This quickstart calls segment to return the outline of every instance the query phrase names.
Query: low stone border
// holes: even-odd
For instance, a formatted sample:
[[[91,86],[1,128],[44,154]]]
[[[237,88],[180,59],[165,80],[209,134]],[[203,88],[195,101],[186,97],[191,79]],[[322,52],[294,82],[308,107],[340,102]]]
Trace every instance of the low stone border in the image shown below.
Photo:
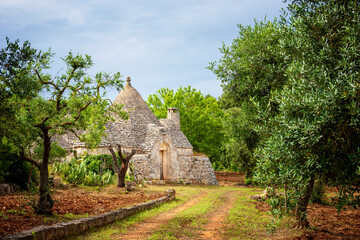
[[[95,216],[67,222],[58,223],[54,225],[48,226],[41,226],[15,234],[6,236],[1,239],[6,240],[39,240],[62,239],[68,237],[72,235],[76,235],[81,233],[91,228],[101,226],[115,222],[116,220],[120,220],[135,214],[142,211],[151,209],[155,207],[171,200],[175,199],[175,190],[171,189],[165,191],[166,194],[167,195],[161,198],[144,203],[139,204],[129,207],[120,209],[113,211],[107,212],[100,215]]]

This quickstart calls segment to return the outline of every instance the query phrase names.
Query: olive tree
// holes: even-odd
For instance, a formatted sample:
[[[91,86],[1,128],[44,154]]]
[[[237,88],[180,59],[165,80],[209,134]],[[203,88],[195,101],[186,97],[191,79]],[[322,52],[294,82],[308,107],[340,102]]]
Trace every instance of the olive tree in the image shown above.
[[[341,0],[322,1],[318,0],[293,0],[288,7],[288,11],[283,14],[278,24],[279,35],[276,41],[266,46],[242,45],[244,38],[240,34],[239,43],[231,48],[235,51],[225,53],[224,58],[229,60],[222,67],[228,71],[219,76],[227,86],[231,86],[231,92],[239,97],[234,100],[241,104],[243,100],[242,92],[250,85],[257,89],[257,82],[264,84],[282,82],[279,86],[269,88],[266,101],[259,101],[258,94],[254,93],[244,97],[252,107],[254,129],[260,134],[261,144],[257,145],[254,155],[256,160],[255,176],[258,181],[267,186],[280,187],[285,190],[285,194],[274,195],[270,203],[277,208],[294,209],[297,221],[296,227],[302,228],[309,226],[306,215],[307,208],[316,179],[325,179],[329,185],[337,188],[337,203],[340,208],[345,204],[359,204],[360,176],[360,61],[360,37],[359,33],[360,19],[360,5],[358,0],[345,1]],[[277,51],[273,58],[267,59],[265,54],[256,54],[276,47]],[[237,64],[238,56],[248,56],[252,65]],[[270,75],[268,69],[280,70],[280,75]],[[269,64],[264,64],[263,59],[271,60]],[[241,71],[251,65],[248,72]],[[234,79],[238,72],[241,77]],[[240,87],[234,89],[231,85]]]
[[[43,72],[45,66],[47,69],[51,54],[48,54],[44,65],[41,69],[38,64],[30,65],[26,75],[32,79],[39,90],[29,98],[21,98],[15,94],[9,101],[18,106],[14,119],[17,134],[8,136],[8,141],[13,142],[18,151],[21,158],[31,163],[40,170],[39,198],[35,207],[36,212],[42,214],[52,214],[53,201],[50,195],[48,182],[49,174],[48,166],[51,151],[56,143],[57,136],[67,133],[73,133],[82,141],[86,142],[87,146],[95,146],[101,139],[104,134],[105,127],[105,123],[111,119],[110,112],[116,112],[121,114],[119,107],[111,106],[108,100],[104,99],[106,93],[105,89],[112,86],[120,90],[122,83],[119,72],[112,76],[102,72],[96,74],[94,78],[87,75],[86,70],[90,68],[93,63],[90,56],[73,55],[71,52],[63,59],[67,67],[66,72],[58,76],[53,77]],[[41,159],[37,159],[31,156],[35,148],[40,148],[42,153]],[[12,83],[11,73],[7,76],[3,74],[4,82]],[[10,55],[10,61],[16,56]]]
[[[338,205],[342,205],[344,199],[352,198],[356,201],[355,193],[359,191],[360,143],[360,89],[359,85],[360,73],[360,37],[358,33],[360,21],[360,6],[358,1],[293,1],[288,8],[291,16],[288,20],[283,18],[283,26],[287,33],[283,39],[282,46],[284,54],[288,56],[288,66],[287,70],[288,82],[286,87],[274,93],[273,98],[279,105],[279,113],[271,120],[277,123],[277,127],[272,137],[267,142],[262,152],[262,157],[259,163],[259,178],[263,180],[272,180],[277,183],[285,181],[292,189],[292,198],[296,206],[297,227],[309,227],[306,217],[306,211],[316,178],[325,177],[328,183],[338,188],[339,199]]]

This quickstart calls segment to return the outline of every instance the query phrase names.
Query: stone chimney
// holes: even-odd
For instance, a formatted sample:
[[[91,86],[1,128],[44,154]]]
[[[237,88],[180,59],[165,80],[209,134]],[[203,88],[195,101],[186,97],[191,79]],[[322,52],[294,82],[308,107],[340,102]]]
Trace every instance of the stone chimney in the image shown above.
[[[172,120],[175,124],[176,125],[180,128],[180,119],[179,110],[176,108],[172,108],[172,107],[167,109],[167,119],[168,119]]]

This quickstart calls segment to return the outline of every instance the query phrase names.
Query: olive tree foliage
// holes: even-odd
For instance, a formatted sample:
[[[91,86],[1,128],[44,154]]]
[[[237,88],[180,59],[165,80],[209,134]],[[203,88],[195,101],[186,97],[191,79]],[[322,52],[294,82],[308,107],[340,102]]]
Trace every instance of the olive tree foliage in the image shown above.
[[[150,108],[159,119],[167,117],[167,108],[171,107],[175,107],[179,109],[181,126],[181,129],[192,145],[195,151],[207,154],[214,165],[220,165],[219,161],[220,157],[222,140],[221,129],[222,128],[221,121],[223,116],[223,112],[220,108],[217,100],[213,97],[209,95],[204,96],[201,92],[189,86],[187,87],[181,87],[175,91],[165,88],[159,89],[155,94],[149,95],[147,102]]]
[[[306,211],[316,178],[325,178],[330,185],[338,189],[338,207],[348,203],[359,204],[360,200],[354,193],[359,192],[360,182],[359,170],[360,164],[360,84],[360,37],[358,33],[360,29],[360,6],[358,1],[293,1],[288,8],[290,15],[289,19],[283,18],[282,27],[287,31],[281,42],[284,55],[288,56],[288,65],[286,73],[288,77],[288,82],[284,88],[273,93],[272,98],[279,106],[278,114],[270,120],[276,123],[276,129],[260,151],[257,176],[259,180],[266,184],[286,186],[289,197],[289,205],[296,206],[297,227],[309,227],[306,218]]]
[[[6,47],[0,49],[0,113],[0,125],[1,149],[7,148],[5,149],[11,150],[11,143],[7,140],[10,136],[19,143],[22,139],[19,137],[15,138],[17,130],[17,118],[15,117],[16,113],[22,106],[21,101],[35,97],[41,89],[41,88],[34,74],[30,74],[34,68],[41,69],[47,68],[50,52],[42,52],[32,48],[29,42],[25,41],[21,46],[18,40],[11,42],[9,38],[6,38]]]
[[[21,108],[21,101],[34,97],[41,89],[34,75],[29,74],[35,67],[39,69],[46,67],[49,52],[43,52],[32,49],[29,42],[27,41],[20,45],[18,40],[11,42],[9,38],[6,38],[5,47],[0,49],[0,153],[1,163],[0,180],[13,181],[23,188],[27,187],[29,179],[35,180],[35,175],[27,162],[23,162],[18,156],[15,145],[16,146],[23,140],[19,134],[19,122],[16,116],[17,111]],[[10,137],[13,141],[8,141]]]
[[[252,62],[254,67],[241,78],[230,78],[236,75],[232,70],[232,63],[238,60],[233,54],[224,55],[224,59],[229,59],[222,66],[229,71],[217,76],[223,80],[224,91],[238,96],[235,100],[240,110],[251,109],[251,122],[260,139],[253,156],[256,160],[255,177],[259,182],[267,186],[277,186],[285,190],[284,194],[276,195],[270,202],[274,208],[287,211],[294,209],[297,221],[296,226],[301,228],[310,226],[305,215],[316,179],[325,179],[328,184],[337,188],[337,202],[339,207],[349,204],[359,205],[360,169],[360,105],[360,77],[359,73],[360,63],[360,6],[359,1],[352,0],[348,1],[336,0],[327,1],[311,0],[296,0],[289,3],[288,11],[283,13],[280,21],[276,22],[279,35],[278,40],[267,46],[249,45],[248,49],[242,48],[241,53],[253,60],[257,56],[267,56],[266,54],[256,55],[270,49],[276,49],[275,60],[271,66],[281,74],[272,76],[273,80],[267,78],[268,69],[260,57]],[[252,86],[257,89],[255,78],[258,74],[262,77],[257,80],[265,84],[279,80],[280,84],[269,89],[268,97],[262,102],[255,91],[242,100],[242,89]],[[245,101],[249,102],[246,107],[242,105]],[[217,66],[216,71],[223,70]],[[243,44],[237,43],[240,49]],[[255,30],[256,26],[248,28]],[[238,66],[244,68],[241,62]],[[237,49],[235,45],[232,49]]]
[[[50,195],[48,181],[49,174],[48,167],[52,149],[55,149],[54,144],[60,135],[71,132],[74,134],[89,147],[94,146],[99,142],[104,134],[105,127],[105,123],[111,119],[110,112],[116,112],[123,116],[120,108],[110,107],[109,101],[104,99],[106,87],[115,87],[119,90],[122,86],[122,82],[120,79],[120,73],[117,73],[112,76],[102,72],[96,74],[94,78],[87,75],[86,70],[90,68],[93,63],[90,56],[75,55],[71,52],[63,59],[66,65],[66,71],[60,75],[54,76],[44,73],[43,69],[49,68],[49,62],[52,55],[48,52],[43,59],[37,59],[34,64],[27,64],[25,72],[26,78],[19,78],[19,81],[30,78],[37,87],[38,91],[23,98],[15,94],[8,100],[17,107],[14,117],[15,127],[13,131],[18,133],[6,136],[6,140],[13,143],[21,158],[31,163],[38,168],[40,172],[39,199],[35,208],[36,212],[42,214],[52,214],[53,201]],[[2,77],[6,83],[12,83],[12,76],[24,70],[20,65],[13,74],[3,75]],[[42,154],[36,159],[36,154],[32,155],[34,148],[40,148]],[[19,58],[21,61],[21,54]]]
[[[223,123],[224,144],[223,145],[224,152],[223,159],[228,165],[235,170],[245,171],[248,178],[251,177],[256,163],[254,152],[261,143],[271,132],[271,127],[263,128],[259,130],[257,126],[267,124],[267,119],[272,115],[276,114],[277,108],[277,104],[270,100],[272,92],[276,89],[280,89],[286,82],[285,69],[286,66],[284,58],[280,51],[280,41],[282,32],[277,21],[272,22],[266,20],[263,22],[255,22],[253,27],[238,25],[239,29],[239,36],[233,40],[232,46],[223,46],[219,49],[223,56],[219,61],[211,63],[208,68],[212,71],[222,83],[223,91],[220,101],[221,107],[225,109],[225,117]],[[260,115],[258,107],[269,110],[264,116]]]

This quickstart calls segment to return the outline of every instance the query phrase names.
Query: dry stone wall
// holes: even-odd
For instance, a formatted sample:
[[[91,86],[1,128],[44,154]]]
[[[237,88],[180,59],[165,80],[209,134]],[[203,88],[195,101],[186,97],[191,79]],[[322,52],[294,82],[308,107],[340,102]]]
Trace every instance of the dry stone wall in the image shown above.
[[[176,171],[174,178],[172,182],[196,183],[200,184],[215,185],[219,185],[215,175],[213,168],[209,159],[207,156],[177,156],[176,166],[174,166]],[[159,165],[153,162],[151,156],[147,154],[141,154],[137,155],[134,155],[131,161],[134,167],[134,181],[149,180],[147,181],[155,180],[159,180],[160,174]]]
[[[156,172],[155,165],[151,164],[149,164],[150,159],[150,155],[148,154],[136,154],[131,158],[130,163],[132,164],[134,171],[134,180],[136,181],[140,181],[144,179],[156,179]]]
[[[215,175],[213,168],[209,159],[207,156],[178,156],[179,166],[179,179],[187,183],[198,183],[212,185],[219,185]]]

